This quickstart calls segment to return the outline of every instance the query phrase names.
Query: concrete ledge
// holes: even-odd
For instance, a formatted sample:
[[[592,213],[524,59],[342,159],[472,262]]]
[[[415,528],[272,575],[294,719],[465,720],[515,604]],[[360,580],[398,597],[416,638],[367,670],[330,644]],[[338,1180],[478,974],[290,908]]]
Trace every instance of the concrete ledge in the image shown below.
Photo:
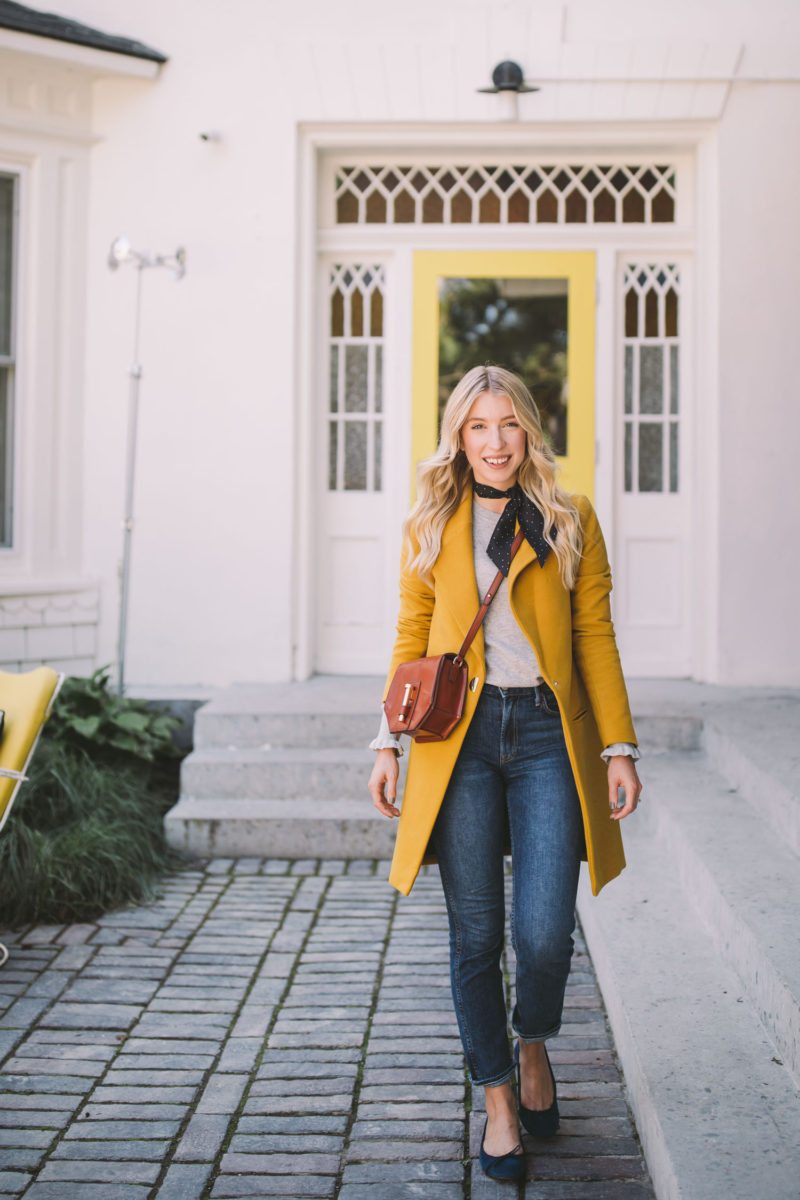
[[[181,763],[181,793],[195,798],[240,799],[316,798],[325,803],[330,796],[348,797],[371,804],[367,784],[374,761],[374,752],[364,749],[307,746],[302,748],[276,746],[269,749],[198,749]],[[402,780],[407,759],[405,755],[399,760]]]
[[[683,894],[710,935],[717,953],[736,973],[751,1003],[796,1082],[800,1084],[800,956],[797,938],[797,924],[800,907],[800,864],[793,851],[778,839],[753,804],[709,769],[706,757],[686,755],[669,762],[652,761],[648,774],[648,790],[661,847],[679,878]]]
[[[183,798],[164,817],[166,840],[177,849],[200,856],[267,856],[295,859],[330,857],[391,859],[393,851],[396,823],[378,813],[367,795],[363,801],[347,799],[327,799],[323,801],[202,799]]]
[[[659,1200],[748,1200],[767,1196],[772,1200],[796,1200],[798,1172],[797,1130],[800,1126],[800,1096],[766,1032],[744,997],[738,977],[717,955],[715,944],[686,902],[685,888],[656,834],[654,817],[644,817],[646,804],[623,823],[628,867],[593,898],[586,871],[582,871],[578,902],[579,915],[604,998],[634,1115]]]
[[[265,745],[291,747],[366,747],[378,731],[381,712],[380,699],[384,677],[318,675],[301,682],[238,684],[218,690],[196,715],[194,743],[205,748],[258,748]],[[643,753],[699,748],[703,722],[697,711],[702,705],[703,687],[686,681],[657,681],[658,688],[645,688],[639,697],[636,686],[648,681],[633,681],[631,687],[632,704]]]
[[[757,806],[759,814],[767,820],[783,843],[791,847],[795,854],[800,854],[800,699],[780,695],[773,697],[754,697],[745,704],[716,711],[705,721],[702,743],[711,763],[730,784],[739,789]]]
[[[344,746],[368,749],[369,743],[378,733],[380,722],[380,712],[322,715],[318,713],[290,714],[237,713],[233,712],[218,713],[209,711],[207,705],[198,711],[195,721],[195,737],[197,744],[207,748],[258,748],[266,745],[303,748],[316,747],[340,748]]]

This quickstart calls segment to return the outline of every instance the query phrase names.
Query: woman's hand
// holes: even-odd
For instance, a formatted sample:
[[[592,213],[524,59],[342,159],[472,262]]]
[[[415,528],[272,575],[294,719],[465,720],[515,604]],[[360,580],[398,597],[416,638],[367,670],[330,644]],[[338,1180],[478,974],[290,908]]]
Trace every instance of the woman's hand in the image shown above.
[[[400,810],[394,803],[396,796],[399,773],[398,756],[394,750],[389,747],[376,751],[376,761],[369,779],[368,788],[373,800],[374,805],[382,815],[392,818],[400,815]]]
[[[610,816],[612,820],[622,819],[634,811],[637,806],[642,787],[642,783],[637,774],[633,758],[629,755],[614,755],[609,758],[608,765],[609,802],[611,811]],[[621,786],[624,790],[625,796],[624,803],[618,808],[618,790]]]

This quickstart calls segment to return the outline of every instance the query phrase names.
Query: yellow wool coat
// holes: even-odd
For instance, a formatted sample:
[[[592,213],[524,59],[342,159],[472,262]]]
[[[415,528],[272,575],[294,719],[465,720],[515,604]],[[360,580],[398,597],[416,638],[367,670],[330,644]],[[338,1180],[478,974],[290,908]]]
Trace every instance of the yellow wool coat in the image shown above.
[[[593,895],[626,867],[619,821],[610,818],[607,767],[599,752],[613,742],[637,743],[610,611],[611,574],[603,535],[591,501],[580,493],[572,497],[580,513],[584,541],[578,576],[573,592],[563,586],[555,553],[549,553],[543,568],[526,538],[512,560],[507,581],[510,609],[535,651],[541,674],[557,696],[568,753],[582,809],[586,854]],[[472,490],[470,486],[444,527],[440,553],[432,569],[433,588],[405,569],[406,555],[401,556],[400,603],[396,639],[383,692],[384,701],[397,665],[423,656],[458,650],[480,605],[472,546]],[[420,743],[410,738],[406,778],[389,877],[390,884],[408,896],[423,862],[436,862],[429,839],[461,746],[481,695],[485,677],[484,638],[480,627],[467,654],[468,686],[463,717],[445,741]]]

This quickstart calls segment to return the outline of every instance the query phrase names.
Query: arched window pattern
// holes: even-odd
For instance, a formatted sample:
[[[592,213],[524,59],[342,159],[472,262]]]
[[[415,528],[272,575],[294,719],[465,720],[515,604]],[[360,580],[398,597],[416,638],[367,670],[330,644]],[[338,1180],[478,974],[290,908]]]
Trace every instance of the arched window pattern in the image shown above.
[[[382,485],[383,373],[384,309],[385,282],[383,265],[335,264],[329,270],[329,300],[328,489],[338,491],[381,491]]]
[[[676,264],[628,263],[625,267],[623,285],[624,365],[624,492],[679,492],[679,321],[680,273]]]

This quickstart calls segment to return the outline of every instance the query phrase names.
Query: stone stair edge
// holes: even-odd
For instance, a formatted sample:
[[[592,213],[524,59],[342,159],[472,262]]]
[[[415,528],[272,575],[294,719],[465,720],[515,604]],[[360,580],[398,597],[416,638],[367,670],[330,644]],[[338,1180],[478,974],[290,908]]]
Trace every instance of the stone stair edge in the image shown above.
[[[283,801],[213,801],[182,798],[163,819],[166,839],[174,848],[197,855],[258,856],[297,859],[327,857],[391,859],[394,847],[394,827],[369,803],[331,801],[329,805],[288,803]]]
[[[346,762],[369,763],[374,752],[367,747],[335,746],[285,746],[273,745],[251,746],[225,746],[214,745],[197,747],[183,761],[191,760],[195,763],[223,764],[227,762],[268,763],[274,762],[297,763],[312,762],[327,763]]]
[[[292,797],[236,798],[183,795],[166,815],[165,820],[188,819],[191,809],[191,819],[220,820],[232,820],[250,819],[254,816],[269,819],[272,814],[284,819],[290,817],[300,820],[334,820],[341,815],[358,819],[378,820],[389,824],[389,819],[377,811],[369,798],[363,801],[356,798],[346,797],[327,798],[323,800],[298,800]]]
[[[380,723],[382,709],[380,704],[352,706],[340,705],[330,710],[314,705],[310,697],[308,707],[289,710],[242,703],[241,706],[217,705],[213,700],[198,707],[195,714],[195,721],[248,719],[257,720],[283,720],[312,718],[318,720],[341,718],[373,720]],[[692,710],[676,707],[671,711],[669,705],[660,705],[655,700],[646,706],[631,705],[634,720],[702,721],[705,717],[702,709]]]
[[[791,845],[795,853],[800,855],[800,757],[796,754],[792,758],[791,747],[781,746],[775,752],[754,730],[748,738],[737,737],[736,733],[724,719],[714,718],[705,724],[701,737],[702,747],[710,763],[719,774],[744,794],[751,803],[755,805],[772,827],[777,836]],[[781,761],[781,751],[785,757]]]
[[[628,867],[596,897],[592,897],[586,873],[582,872],[577,902],[580,920],[601,987],[636,1122],[659,1200],[720,1200],[752,1200],[752,1196],[769,1194],[771,1200],[795,1200],[797,1162],[792,1160],[800,1118],[800,1098],[789,1072],[776,1061],[775,1048],[751,1006],[738,1002],[743,991],[736,973],[718,957],[711,938],[684,904],[683,890],[653,837],[652,820],[628,835]]]
[[[654,765],[648,786],[656,835],[662,848],[670,852],[684,892],[712,939],[718,954],[736,973],[796,1082],[800,1085],[800,962],[796,933],[799,904],[800,861],[791,847],[780,841],[771,826],[762,819],[748,799],[727,785],[701,755],[681,761]]]

